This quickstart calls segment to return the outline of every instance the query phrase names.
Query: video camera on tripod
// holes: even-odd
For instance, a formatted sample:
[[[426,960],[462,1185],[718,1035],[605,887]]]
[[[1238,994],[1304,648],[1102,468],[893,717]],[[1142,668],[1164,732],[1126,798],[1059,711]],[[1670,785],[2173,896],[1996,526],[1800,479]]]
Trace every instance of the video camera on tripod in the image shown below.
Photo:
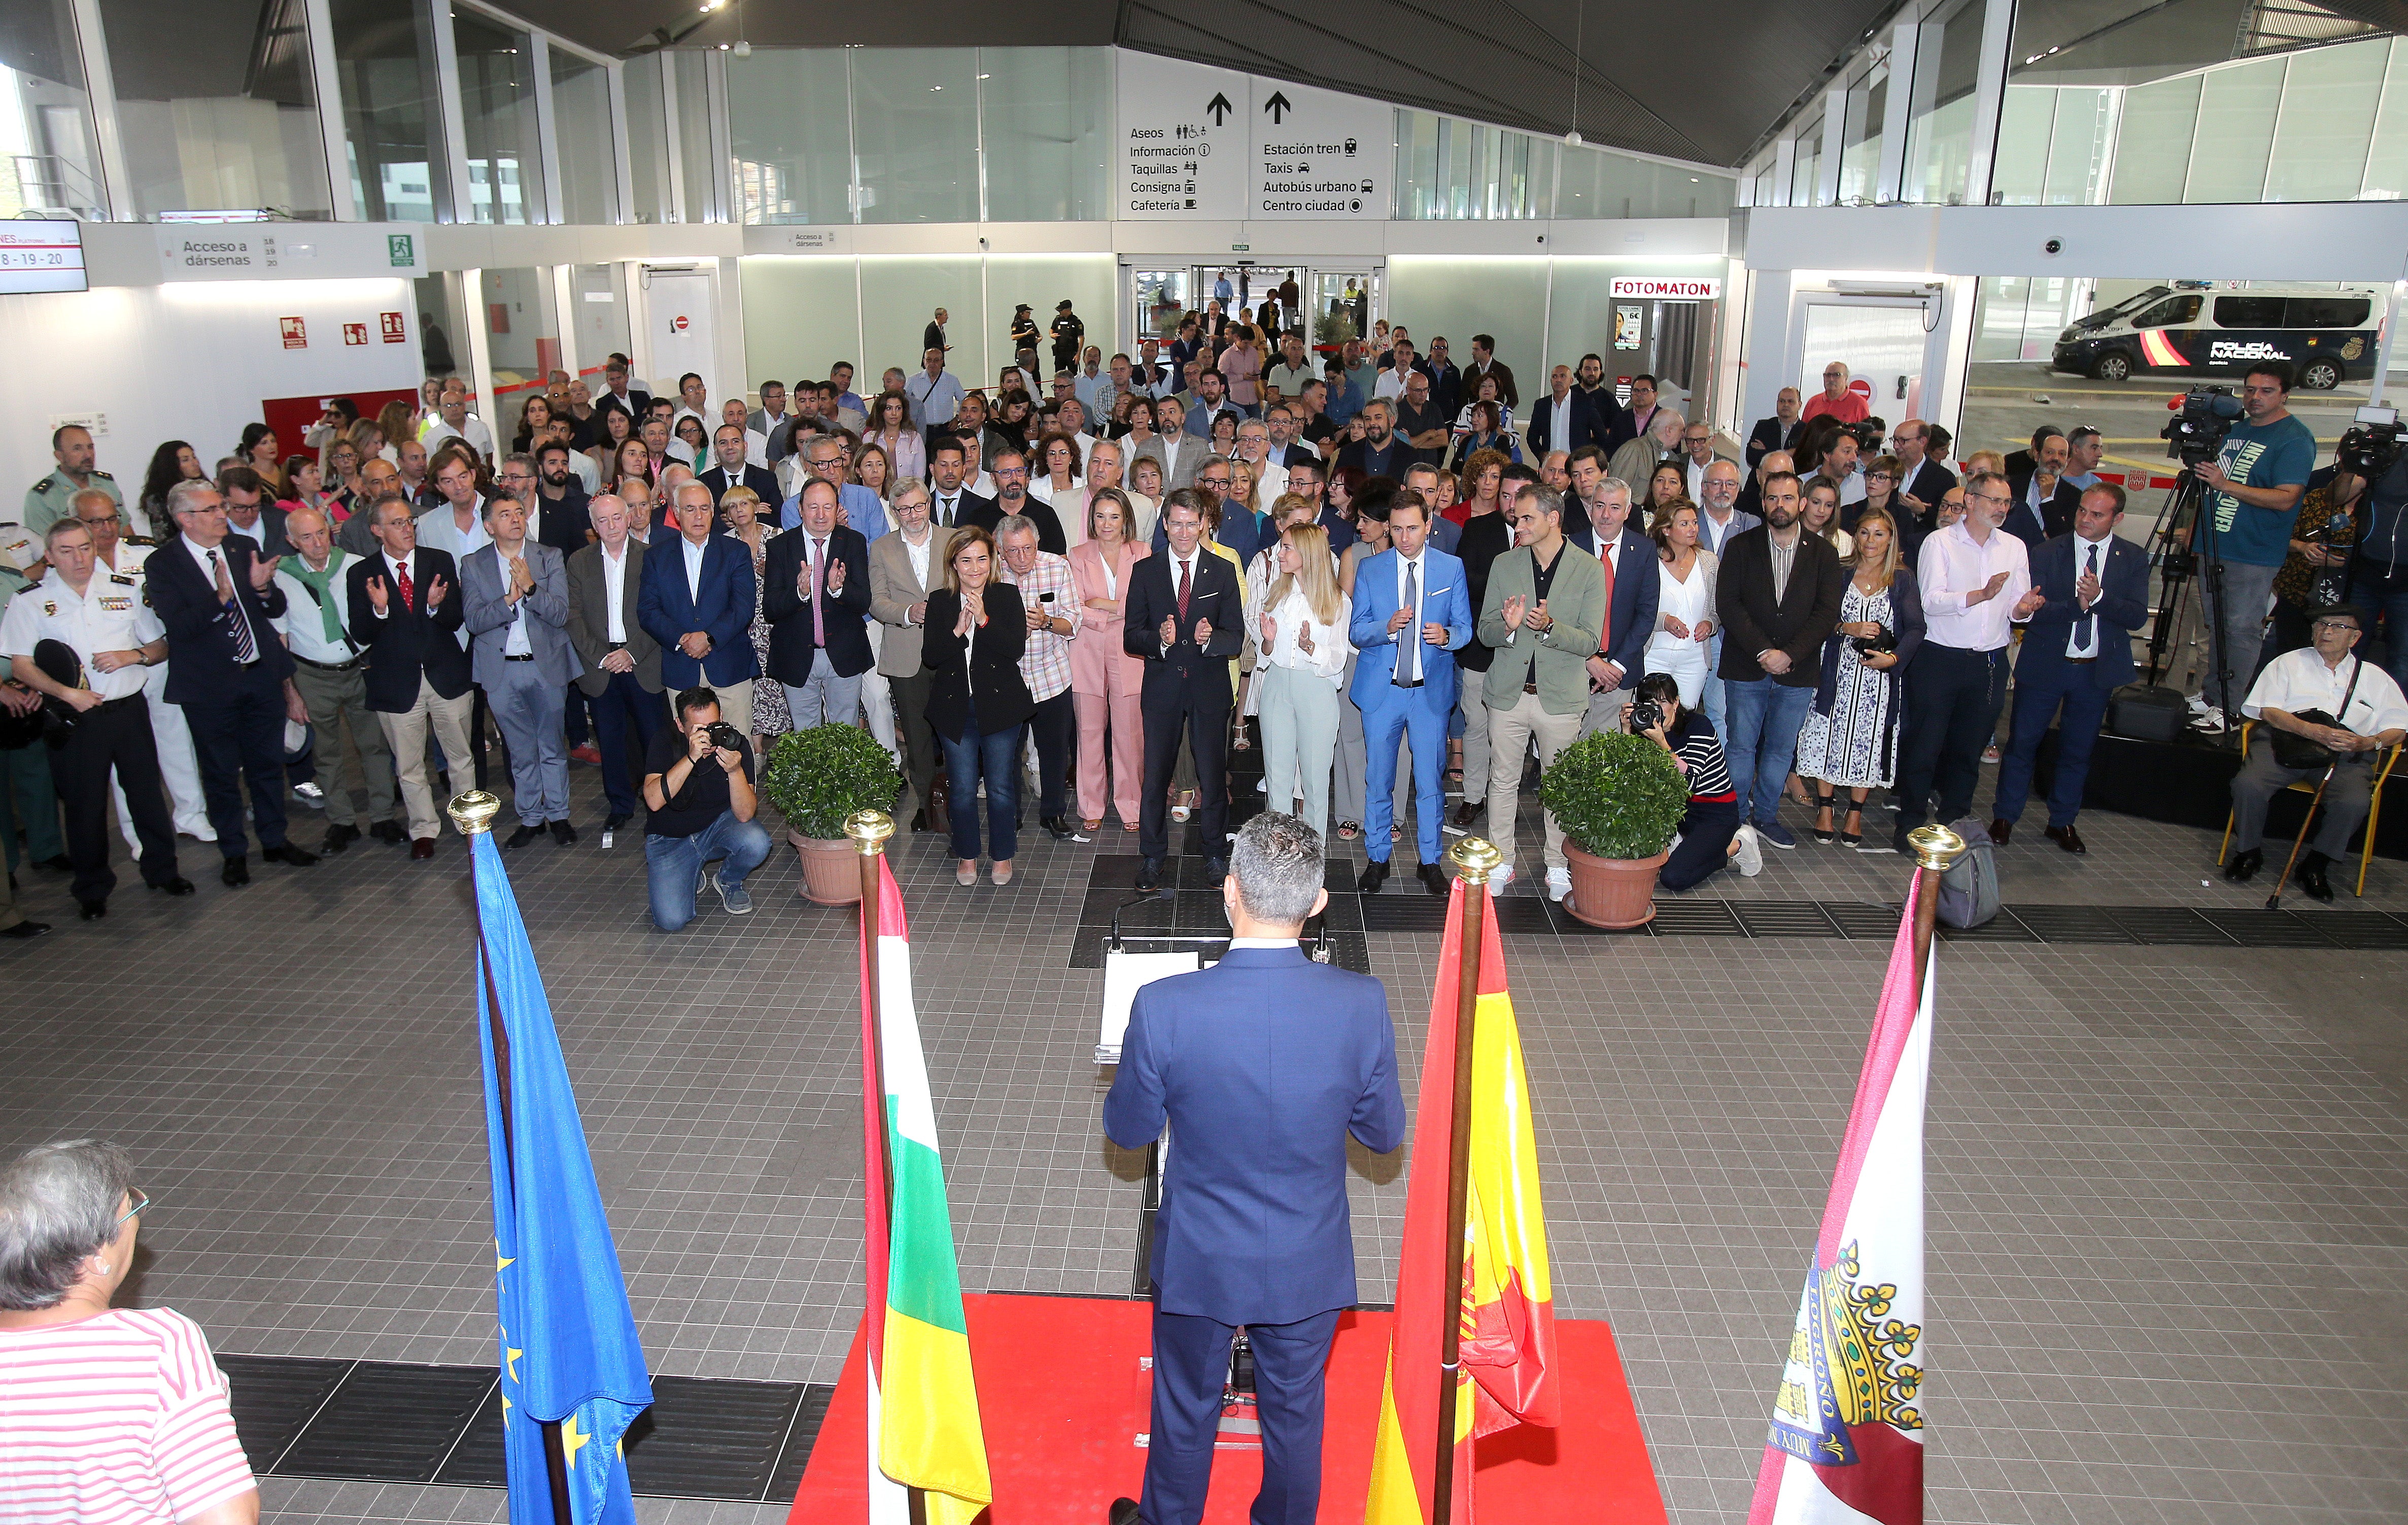
[[[2352,427],[2340,437],[2335,448],[2336,464],[2340,472],[2352,475],[2370,484],[2381,478],[2399,460],[2408,431],[2400,421],[2396,408],[2369,406],[2357,409]]]
[[[2228,388],[2216,385],[2191,388],[2183,397],[2169,405],[2176,413],[2159,436],[2169,441],[2168,457],[2178,458],[2186,467],[2195,468],[2217,456],[2232,426],[2243,417],[2243,402]]]

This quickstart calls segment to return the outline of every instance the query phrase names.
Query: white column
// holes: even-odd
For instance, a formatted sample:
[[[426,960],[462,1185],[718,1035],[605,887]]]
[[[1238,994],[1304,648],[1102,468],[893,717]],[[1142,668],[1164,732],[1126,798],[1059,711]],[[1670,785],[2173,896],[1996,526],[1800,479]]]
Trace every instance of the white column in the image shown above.
[[[1836,87],[1827,93],[1823,116],[1821,154],[1816,167],[1815,201],[1817,205],[1836,205],[1841,173],[1841,162],[1846,135],[1848,93],[1844,87]]]
[[[466,147],[465,111],[458,76],[458,59],[454,25],[449,0],[437,0],[430,8],[438,89],[439,143],[429,147],[443,156],[452,185],[449,207],[437,203],[437,219],[465,225],[478,221]],[[484,355],[480,312],[474,326],[479,357]],[[479,383],[481,389],[490,386],[480,357]],[[498,187],[488,186],[488,197],[497,197]],[[498,215],[498,200],[491,202]]]
[[[711,169],[711,206],[706,209],[703,221],[735,223],[739,221],[732,172],[732,135],[725,71],[726,53],[714,50],[705,53],[709,157]]]
[[[97,0],[72,0],[72,10],[98,156],[104,213],[112,221],[134,221],[138,219],[126,160],[107,41]]]
[[[544,191],[546,212],[544,221],[556,225],[567,221],[564,212],[559,139],[557,134],[549,42],[542,32],[530,29],[530,63],[534,79],[540,154],[539,178]]]
[[[1893,29],[1885,95],[1880,160],[1872,197],[1878,203],[1894,203],[1903,198],[1905,150],[1915,71],[1918,27],[1911,21],[1903,21]]]
[[[353,196],[340,82],[328,0],[303,0],[311,74],[329,181],[331,215],[338,221],[358,220],[360,210]]]
[[[684,221],[685,203],[677,73],[666,51],[658,51],[639,64],[659,69],[665,119],[664,131],[668,206],[662,210],[665,224]]]
[[[626,64],[613,62],[608,65],[608,91],[619,208],[618,221],[633,224],[640,220],[635,204],[628,119],[624,73]]]
[[[1975,105],[1969,152],[1967,205],[1988,205],[1999,126],[2002,108],[2014,6],[2012,0],[1986,0],[1976,78]]]
[[[459,272],[462,309],[461,323],[467,344],[470,371],[468,378],[477,399],[479,414],[494,433],[497,453],[507,453],[508,437],[497,416],[497,405],[494,393],[481,269],[471,268]]]
[[[552,287],[561,353],[560,364],[573,378],[580,374],[580,360],[577,320],[580,310],[578,305],[580,299],[576,288],[575,268],[572,264],[557,264],[547,268]]]

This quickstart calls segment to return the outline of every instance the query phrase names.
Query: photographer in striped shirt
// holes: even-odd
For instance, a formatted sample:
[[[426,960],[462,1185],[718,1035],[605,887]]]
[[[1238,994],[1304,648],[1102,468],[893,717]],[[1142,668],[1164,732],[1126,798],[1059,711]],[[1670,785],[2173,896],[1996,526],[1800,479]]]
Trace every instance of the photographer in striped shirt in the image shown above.
[[[1693,888],[1736,859],[1742,875],[1752,877],[1761,868],[1760,848],[1741,834],[1738,798],[1719,740],[1704,713],[1681,706],[1677,678],[1670,673],[1650,673],[1639,681],[1636,700],[1623,715],[1623,728],[1631,734],[1643,735],[1670,752],[1690,788],[1688,809],[1657,881],[1664,889],[1677,891]]]

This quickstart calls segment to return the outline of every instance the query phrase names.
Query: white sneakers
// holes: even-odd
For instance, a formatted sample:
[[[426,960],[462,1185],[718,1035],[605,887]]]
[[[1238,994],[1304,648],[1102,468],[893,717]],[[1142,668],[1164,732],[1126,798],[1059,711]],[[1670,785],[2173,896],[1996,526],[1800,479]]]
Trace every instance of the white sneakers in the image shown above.
[[[1550,900],[1560,903],[1570,893],[1571,885],[1568,868],[1560,867],[1550,867],[1547,871],[1547,891]]]
[[[2227,720],[2224,711],[2218,707],[2202,707],[2189,720],[2188,728],[2193,732],[2210,735],[2222,734],[2227,729]]]
[[[1512,865],[1508,864],[1502,866],[1489,877],[1486,888],[1492,899],[1500,896],[1505,889],[1515,877],[1515,871]]]
[[[1761,847],[1755,827],[1744,823],[1739,828],[1736,837],[1738,848],[1735,862],[1742,877],[1754,877],[1761,873],[1763,862]]]

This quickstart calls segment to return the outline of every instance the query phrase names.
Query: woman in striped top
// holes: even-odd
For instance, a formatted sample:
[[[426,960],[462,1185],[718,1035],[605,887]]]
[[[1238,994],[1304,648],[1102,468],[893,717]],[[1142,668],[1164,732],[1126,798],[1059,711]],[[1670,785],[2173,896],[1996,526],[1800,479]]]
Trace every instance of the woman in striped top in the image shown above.
[[[1638,702],[1624,713],[1623,727],[1665,748],[1686,778],[1690,792],[1688,807],[1670,856],[1658,873],[1661,887],[1676,891],[1693,888],[1739,856],[1742,850],[1738,834],[1741,820],[1735,790],[1719,740],[1704,713],[1682,707],[1678,681],[1670,673],[1648,673],[1637,686]],[[1656,711],[1653,726],[1635,727],[1634,719],[1650,704]],[[1743,863],[1742,873],[1754,872]]]
[[[228,1387],[197,1324],[168,1309],[111,1309],[110,1301],[130,1271],[140,1214],[150,1204],[131,1184],[131,1158],[115,1145],[88,1140],[36,1147],[0,1167],[0,1514],[14,1525],[256,1525],[258,1494],[228,1408]]]

